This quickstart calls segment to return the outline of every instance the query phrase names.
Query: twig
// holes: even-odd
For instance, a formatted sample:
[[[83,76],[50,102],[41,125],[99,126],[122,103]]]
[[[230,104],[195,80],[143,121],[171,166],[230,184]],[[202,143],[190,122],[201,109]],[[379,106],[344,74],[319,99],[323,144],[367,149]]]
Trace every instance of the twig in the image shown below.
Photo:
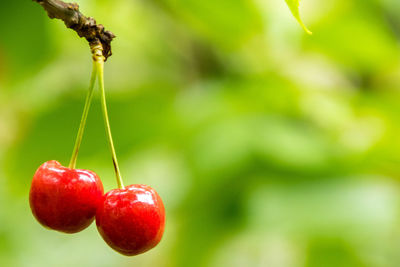
[[[112,32],[105,30],[103,25],[99,24],[96,24],[96,20],[93,18],[84,16],[79,10],[79,5],[75,3],[66,3],[60,0],[32,0],[38,3],[44,8],[48,15],[51,19],[55,18],[64,21],[66,27],[72,29],[77,32],[80,37],[84,37],[88,41],[91,48],[95,46],[100,44],[103,48],[103,55],[105,60],[112,55],[111,46],[111,42],[115,36]]]

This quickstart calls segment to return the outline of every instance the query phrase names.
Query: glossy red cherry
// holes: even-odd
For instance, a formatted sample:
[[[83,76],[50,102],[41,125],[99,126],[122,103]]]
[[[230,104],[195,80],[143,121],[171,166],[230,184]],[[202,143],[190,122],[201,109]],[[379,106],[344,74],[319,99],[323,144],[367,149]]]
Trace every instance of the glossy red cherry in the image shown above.
[[[32,212],[38,221],[45,227],[62,232],[69,233],[76,233],[86,228],[93,222],[97,207],[101,203],[103,195],[103,186],[101,181],[97,175],[92,171],[63,167],[58,161],[48,161],[39,167],[33,178],[31,186],[29,199]]]
[[[102,203],[99,207],[96,214],[96,224],[99,232],[107,244],[119,253],[129,256],[140,254],[156,246],[160,241],[164,232],[165,220],[165,211],[163,203],[160,197],[156,191],[147,185],[131,185],[121,189],[116,189],[112,190],[105,195]]]

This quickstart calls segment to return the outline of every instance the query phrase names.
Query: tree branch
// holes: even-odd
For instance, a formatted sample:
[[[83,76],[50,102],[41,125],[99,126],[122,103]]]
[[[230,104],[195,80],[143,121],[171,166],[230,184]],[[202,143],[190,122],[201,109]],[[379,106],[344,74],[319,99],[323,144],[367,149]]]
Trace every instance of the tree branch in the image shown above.
[[[103,25],[99,24],[96,24],[96,20],[93,18],[84,16],[79,10],[79,5],[75,3],[66,3],[60,0],[32,0],[38,3],[44,8],[48,15],[51,19],[55,18],[64,21],[66,27],[76,31],[79,36],[84,38],[88,41],[91,48],[95,46],[100,44],[103,49],[103,55],[105,60],[112,55],[111,46],[111,42],[115,36],[112,32],[105,30]]]

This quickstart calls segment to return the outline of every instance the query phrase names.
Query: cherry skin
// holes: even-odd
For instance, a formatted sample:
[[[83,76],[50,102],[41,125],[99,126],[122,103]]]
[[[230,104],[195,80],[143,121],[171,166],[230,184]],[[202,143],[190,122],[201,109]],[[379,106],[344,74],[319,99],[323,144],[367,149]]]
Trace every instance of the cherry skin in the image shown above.
[[[107,244],[112,248],[123,255],[130,256],[139,254],[149,250],[157,245],[160,241],[164,232],[165,222],[165,211],[163,203],[160,197],[156,191],[147,185],[131,185],[121,189],[115,189],[108,192],[103,198],[103,202],[99,207],[96,214],[96,224],[99,232]]]
[[[41,165],[36,172],[32,181],[29,198],[31,210],[36,219],[45,227],[58,231],[68,233],[76,233],[86,228],[93,222],[96,212],[97,207],[101,203],[104,192],[102,183],[98,176],[93,172],[88,170],[74,169],[63,167],[58,161],[48,161]]]

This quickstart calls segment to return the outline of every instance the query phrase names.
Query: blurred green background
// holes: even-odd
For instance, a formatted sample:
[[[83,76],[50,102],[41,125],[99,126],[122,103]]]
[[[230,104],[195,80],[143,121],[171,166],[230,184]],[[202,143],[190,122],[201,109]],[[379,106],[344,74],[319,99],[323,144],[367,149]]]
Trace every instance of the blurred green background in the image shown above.
[[[301,14],[314,35],[307,36],[296,22],[283,0],[79,0],[82,12],[94,17],[117,35],[113,45],[114,54],[106,63],[106,83],[111,124],[125,184],[144,183],[153,186],[163,198],[167,213],[166,231],[163,240],[155,249],[136,257],[124,257],[111,250],[102,240],[94,225],[73,236],[43,229],[32,217],[28,203],[29,186],[35,170],[45,161],[55,159],[66,165],[70,158],[90,77],[91,57],[87,44],[59,21],[50,20],[39,5],[31,1],[2,1],[0,9],[0,266],[65,266],[248,267],[399,267],[400,261],[400,0],[302,0]],[[107,191],[116,186],[97,95],[91,110],[77,167],[94,170],[100,175]]]

